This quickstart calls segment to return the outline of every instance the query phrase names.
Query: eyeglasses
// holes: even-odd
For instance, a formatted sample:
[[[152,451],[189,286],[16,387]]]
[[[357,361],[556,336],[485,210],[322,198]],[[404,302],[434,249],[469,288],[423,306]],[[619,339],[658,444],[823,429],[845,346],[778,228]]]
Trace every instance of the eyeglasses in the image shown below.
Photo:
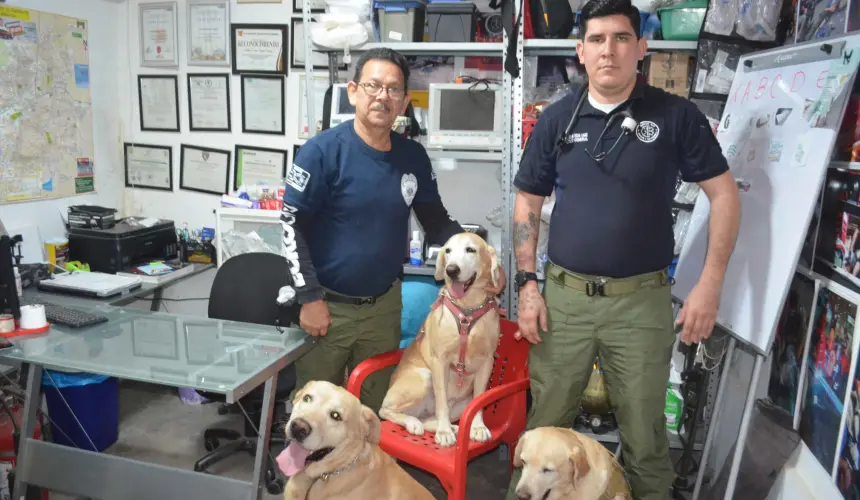
[[[357,84],[362,87],[369,96],[374,97],[378,97],[384,88],[391,99],[399,100],[405,96],[405,89],[399,88],[385,87],[376,83],[370,82]]]

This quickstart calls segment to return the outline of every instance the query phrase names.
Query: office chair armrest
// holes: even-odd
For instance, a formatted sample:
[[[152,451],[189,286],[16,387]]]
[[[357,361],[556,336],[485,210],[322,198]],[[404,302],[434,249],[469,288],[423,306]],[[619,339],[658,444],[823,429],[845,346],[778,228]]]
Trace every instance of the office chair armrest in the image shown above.
[[[468,443],[470,439],[471,426],[474,419],[479,411],[496,402],[504,398],[520,392],[524,392],[528,390],[530,386],[530,379],[526,377],[515,381],[498,386],[488,390],[472,400],[467,406],[461,416],[458,423],[459,428],[457,439],[457,443]],[[468,454],[468,446],[458,446],[455,455],[455,461],[466,464]]]
[[[347,384],[347,390],[357,397],[360,397],[360,391],[365,379],[373,373],[382,369],[398,364],[405,349],[398,349],[398,350],[378,355],[370,358],[358,364],[350,374]]]

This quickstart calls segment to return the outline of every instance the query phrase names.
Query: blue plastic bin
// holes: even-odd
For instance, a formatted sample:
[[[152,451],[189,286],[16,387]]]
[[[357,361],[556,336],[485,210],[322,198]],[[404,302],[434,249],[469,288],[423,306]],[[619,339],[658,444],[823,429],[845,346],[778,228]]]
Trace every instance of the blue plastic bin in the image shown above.
[[[44,376],[43,385],[49,415],[55,424],[52,430],[53,443],[93,451],[93,443],[97,451],[102,452],[117,441],[119,428],[119,383],[117,378],[104,378],[100,380],[89,374],[69,374],[52,372],[51,376],[59,387],[55,387]],[[63,396],[80,423],[79,425],[59,394]],[[77,383],[87,385],[75,385],[71,378],[76,375],[81,377]],[[87,431],[85,436],[81,426]],[[91,444],[86,435],[92,440]]]

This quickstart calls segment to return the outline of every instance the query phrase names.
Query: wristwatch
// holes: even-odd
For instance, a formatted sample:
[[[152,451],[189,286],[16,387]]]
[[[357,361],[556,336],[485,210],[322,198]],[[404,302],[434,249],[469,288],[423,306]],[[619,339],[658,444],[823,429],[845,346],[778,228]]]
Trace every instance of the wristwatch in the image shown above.
[[[518,289],[523,287],[528,281],[537,281],[538,278],[536,273],[532,272],[522,271],[518,271],[515,275],[514,281]]]

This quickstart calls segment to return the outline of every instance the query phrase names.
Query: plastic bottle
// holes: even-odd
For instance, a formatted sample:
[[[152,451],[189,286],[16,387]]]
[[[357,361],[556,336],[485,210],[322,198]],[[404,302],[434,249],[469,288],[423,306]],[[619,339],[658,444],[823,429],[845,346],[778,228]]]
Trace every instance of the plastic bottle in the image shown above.
[[[413,266],[420,266],[422,263],[422,246],[420,238],[420,231],[415,230],[417,231],[413,231],[412,238],[410,242],[410,264]]]
[[[23,293],[22,284],[22,279],[17,266],[14,266],[13,268],[16,287],[17,293],[19,297],[22,297]]]

